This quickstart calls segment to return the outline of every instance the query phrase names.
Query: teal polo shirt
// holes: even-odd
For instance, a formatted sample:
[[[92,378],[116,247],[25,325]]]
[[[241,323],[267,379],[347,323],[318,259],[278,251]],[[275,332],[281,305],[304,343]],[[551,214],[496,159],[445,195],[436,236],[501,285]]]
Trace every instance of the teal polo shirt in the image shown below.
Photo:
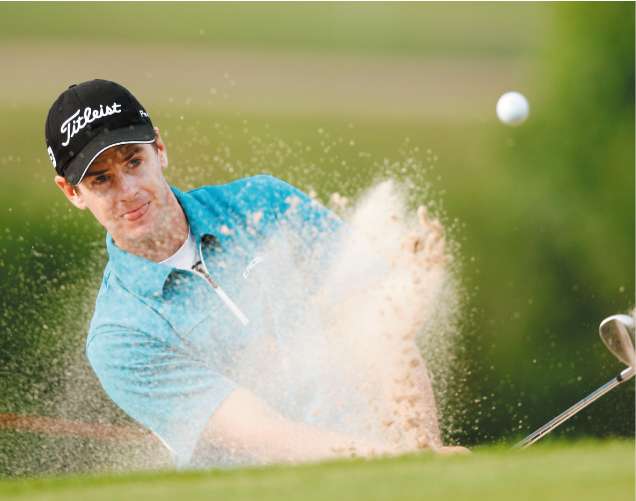
[[[170,451],[177,467],[189,466],[201,434],[211,416],[227,396],[242,384],[233,377],[233,366],[254,339],[266,335],[274,339],[295,314],[270,308],[283,293],[286,281],[295,279],[292,275],[296,266],[317,266],[324,262],[327,246],[316,243],[333,241],[341,222],[335,215],[292,186],[271,176],[259,175],[220,185],[203,187],[187,192],[172,189],[185,214],[207,270],[222,292],[215,291],[203,277],[192,272],[176,269],[121,250],[107,234],[106,241],[109,258],[98,295],[86,345],[87,357],[105,392],[128,415],[155,434]],[[283,265],[272,269],[263,259],[264,248],[279,238],[283,243],[275,256]],[[313,284],[307,284],[308,295]]]

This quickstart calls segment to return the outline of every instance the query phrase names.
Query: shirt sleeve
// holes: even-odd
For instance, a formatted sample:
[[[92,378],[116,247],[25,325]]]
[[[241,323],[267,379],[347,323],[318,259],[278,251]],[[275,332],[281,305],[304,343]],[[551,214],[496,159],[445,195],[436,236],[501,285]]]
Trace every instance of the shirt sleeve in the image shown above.
[[[266,223],[274,224],[278,228],[282,225],[286,225],[298,236],[302,239],[308,249],[322,248],[333,242],[337,233],[342,228],[343,223],[337,215],[297,188],[278,178],[268,175],[260,175],[249,179],[248,183],[253,189],[248,190],[249,196],[243,199],[245,213],[254,212],[255,208],[260,207],[265,216]]]
[[[265,176],[270,187],[274,205],[279,208],[280,216],[292,218],[296,217],[312,233],[308,236],[315,237],[324,234],[331,234],[341,228],[342,222],[339,217],[316,200],[310,197],[302,191],[286,182],[271,176]]]
[[[257,176],[262,184],[262,193],[268,207],[273,210],[275,217],[272,223],[279,229],[284,226],[289,230],[289,234],[294,235],[294,239],[299,245],[294,247],[298,256],[297,266],[303,266],[324,272],[329,269],[337,253],[338,246],[345,224],[336,214],[297,188],[280,179],[270,176]],[[307,292],[312,293],[319,285],[319,275],[314,274],[317,279],[307,284]]]
[[[183,467],[189,464],[198,441],[210,417],[228,395],[236,388],[235,384],[204,363],[168,345],[162,340],[147,333],[114,325],[102,326],[92,333],[87,345],[87,356],[104,390],[113,401],[131,417],[150,430],[169,448],[177,467]]]

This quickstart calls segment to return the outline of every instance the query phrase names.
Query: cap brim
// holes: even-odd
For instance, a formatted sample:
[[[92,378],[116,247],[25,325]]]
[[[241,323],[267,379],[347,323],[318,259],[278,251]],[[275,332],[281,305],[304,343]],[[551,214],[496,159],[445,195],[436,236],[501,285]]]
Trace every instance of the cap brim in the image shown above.
[[[155,139],[155,134],[154,129],[151,124],[140,124],[113,130],[104,131],[93,139],[70,161],[65,170],[64,176],[71,184],[76,185],[81,182],[93,161],[104,151],[111,147],[124,144],[147,143],[152,143]]]

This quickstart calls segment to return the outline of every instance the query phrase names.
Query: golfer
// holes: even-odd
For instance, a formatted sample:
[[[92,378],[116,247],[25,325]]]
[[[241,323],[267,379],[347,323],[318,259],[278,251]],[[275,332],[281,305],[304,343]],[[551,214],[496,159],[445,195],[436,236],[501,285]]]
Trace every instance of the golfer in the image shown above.
[[[76,208],[89,210],[106,231],[108,258],[87,339],[86,355],[105,392],[128,415],[155,434],[171,452],[177,467],[200,464],[210,450],[223,449],[241,457],[256,457],[265,461],[280,462],[330,458],[354,450],[360,455],[391,452],[379,444],[361,443],[346,436],[287,418],[233,379],[228,368],[252,340],[268,330],[266,308],[261,301],[240,301],[244,291],[259,287],[254,278],[265,264],[259,254],[260,245],[283,227],[297,239],[296,259],[311,254],[313,242],[334,235],[340,225],[338,218],[299,190],[267,174],[242,179],[224,185],[204,186],[185,193],[168,184],[163,174],[168,165],[167,148],[144,106],[124,87],[111,81],[93,80],[71,86],[56,99],[47,116],[45,134],[49,157],[56,171],[55,183]]]

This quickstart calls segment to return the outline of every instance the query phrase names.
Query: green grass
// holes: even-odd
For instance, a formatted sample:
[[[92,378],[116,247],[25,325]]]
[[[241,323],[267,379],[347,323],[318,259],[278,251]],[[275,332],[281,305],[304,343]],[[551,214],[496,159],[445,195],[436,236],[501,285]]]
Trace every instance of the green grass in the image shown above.
[[[360,4],[352,3],[203,3],[169,2],[161,3],[91,4],[79,3],[33,4],[5,3],[0,6],[0,41],[47,41],[84,42],[88,40],[104,42],[114,45],[148,44],[269,49],[327,51],[347,51],[359,53],[424,54],[428,53],[510,55],[522,53],[534,47],[540,40],[545,28],[540,19],[552,13],[553,7],[534,4],[504,4],[458,5],[391,3]]]
[[[370,461],[346,461],[294,467],[279,467],[226,471],[136,473],[121,475],[62,477],[0,482],[0,496],[4,499],[67,501],[79,499],[126,501],[142,499],[165,500],[180,499],[195,500],[248,500],[301,499],[305,501],[328,499],[359,500],[471,499],[492,501],[513,499],[518,500],[625,500],[634,498],[634,441],[606,441],[602,442],[557,443],[538,445],[526,451],[514,451],[507,448],[481,448],[469,456],[437,457],[427,454]]]

